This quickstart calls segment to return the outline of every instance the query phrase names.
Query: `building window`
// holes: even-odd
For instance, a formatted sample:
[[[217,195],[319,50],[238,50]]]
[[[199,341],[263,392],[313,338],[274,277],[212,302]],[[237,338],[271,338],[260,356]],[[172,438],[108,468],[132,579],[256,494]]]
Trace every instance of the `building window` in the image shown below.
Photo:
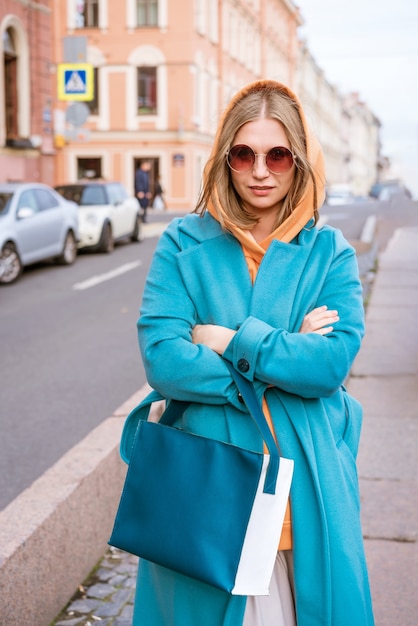
[[[91,115],[98,115],[99,111],[99,68],[93,68],[93,99],[85,102],[89,109]]]
[[[17,119],[18,107],[17,72],[17,55],[14,43],[11,29],[7,29],[3,34],[4,64],[5,108],[6,140],[18,137],[18,123]]]
[[[76,5],[76,27],[81,28],[99,27],[99,0],[77,0]]]
[[[102,158],[77,158],[77,179],[96,179],[102,177]]]
[[[156,67],[139,67],[137,75],[138,77],[138,88],[137,111],[138,115],[154,115],[157,111],[157,92]]]
[[[148,26],[157,26],[158,20],[158,0],[136,0],[137,26],[141,27]]]

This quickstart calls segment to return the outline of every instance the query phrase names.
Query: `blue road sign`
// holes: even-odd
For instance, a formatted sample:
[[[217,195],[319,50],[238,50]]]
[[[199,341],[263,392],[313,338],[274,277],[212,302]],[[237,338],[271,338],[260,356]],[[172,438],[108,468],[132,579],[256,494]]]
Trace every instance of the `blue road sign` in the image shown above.
[[[93,67],[88,64],[60,64],[58,67],[58,96],[60,100],[93,100]]]
[[[64,79],[65,89],[66,93],[71,94],[85,94],[87,90],[87,83],[86,70],[68,70],[64,71]]]

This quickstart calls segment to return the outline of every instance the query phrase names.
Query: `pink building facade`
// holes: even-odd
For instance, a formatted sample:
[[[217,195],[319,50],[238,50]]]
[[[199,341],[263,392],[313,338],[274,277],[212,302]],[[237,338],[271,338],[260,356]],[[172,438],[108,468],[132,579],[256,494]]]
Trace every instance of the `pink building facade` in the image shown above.
[[[210,150],[220,113],[231,96],[245,84],[258,78],[273,78],[294,85],[299,14],[294,4],[288,0],[106,0],[53,0],[53,57],[57,73],[53,77],[55,93],[60,64],[68,62],[86,62],[94,67],[94,98],[81,106],[57,98],[54,105],[55,142],[57,147],[56,164],[56,183],[70,182],[86,176],[121,180],[133,193],[135,170],[144,159],[152,162],[152,182],[160,178],[168,208],[181,210],[193,208],[200,189],[202,170]]]
[[[49,1],[25,2],[17,0],[1,0],[0,9],[0,182],[12,182],[35,181],[53,184],[55,179],[55,152],[53,138],[52,114],[55,94],[52,89],[51,79],[52,57],[51,37],[52,31],[52,15]]]

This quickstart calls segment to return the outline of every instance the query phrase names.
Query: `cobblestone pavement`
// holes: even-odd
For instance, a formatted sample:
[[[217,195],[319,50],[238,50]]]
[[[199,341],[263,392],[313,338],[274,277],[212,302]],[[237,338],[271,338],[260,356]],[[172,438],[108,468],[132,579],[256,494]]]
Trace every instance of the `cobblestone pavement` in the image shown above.
[[[98,566],[80,586],[68,605],[51,624],[51,626],[92,626],[96,624],[103,626],[131,626],[133,614],[133,605],[135,590],[138,558],[111,546],[99,563]]]

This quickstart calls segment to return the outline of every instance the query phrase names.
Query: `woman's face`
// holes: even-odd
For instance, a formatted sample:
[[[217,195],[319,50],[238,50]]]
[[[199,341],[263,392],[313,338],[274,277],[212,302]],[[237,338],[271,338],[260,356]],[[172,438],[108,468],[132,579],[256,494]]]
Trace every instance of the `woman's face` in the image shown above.
[[[232,183],[246,210],[260,218],[272,217],[279,209],[292,184],[295,173],[295,164],[286,173],[278,174],[273,173],[267,168],[265,156],[272,147],[291,148],[282,124],[276,120],[261,118],[255,121],[248,122],[239,129],[232,143],[231,147],[241,144],[251,147],[256,155],[254,165],[249,170],[242,172],[231,170]]]

